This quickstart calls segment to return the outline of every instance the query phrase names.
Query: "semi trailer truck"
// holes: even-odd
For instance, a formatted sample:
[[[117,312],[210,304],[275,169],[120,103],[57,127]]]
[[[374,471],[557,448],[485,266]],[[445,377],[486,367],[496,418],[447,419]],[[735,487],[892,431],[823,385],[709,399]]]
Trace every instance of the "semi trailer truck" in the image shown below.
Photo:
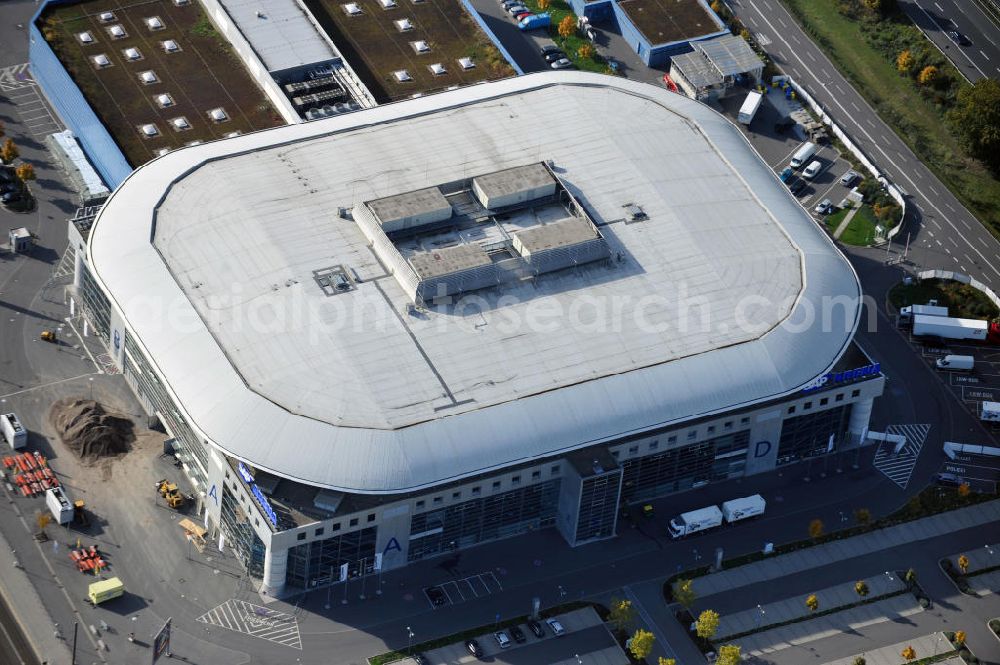
[[[709,530],[720,526],[724,523],[731,524],[743,520],[763,515],[766,507],[766,502],[759,494],[753,496],[730,500],[722,504],[722,509],[714,505],[684,513],[672,519],[668,524],[668,531],[674,539]]]
[[[6,414],[0,414],[0,431],[8,444],[15,450],[23,448],[27,445],[27,432],[14,413],[8,413]]]
[[[918,336],[935,336],[945,339],[986,341],[991,327],[987,321],[972,319],[963,319],[951,317],[921,315],[913,316],[913,335]]]

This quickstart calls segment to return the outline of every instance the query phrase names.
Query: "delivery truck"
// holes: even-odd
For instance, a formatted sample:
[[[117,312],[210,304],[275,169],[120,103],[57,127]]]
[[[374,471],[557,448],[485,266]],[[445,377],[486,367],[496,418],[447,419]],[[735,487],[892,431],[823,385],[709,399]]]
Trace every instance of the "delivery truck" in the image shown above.
[[[981,409],[981,420],[985,422],[993,422],[1000,423],[1000,402],[989,402],[983,401]]]
[[[974,356],[964,355],[947,355],[936,360],[937,369],[953,371],[969,371],[973,370],[975,361]]]
[[[55,487],[45,490],[46,504],[58,524],[63,525],[69,524],[73,520],[74,512],[74,507],[62,487]]]
[[[759,495],[751,495],[753,496],[730,500],[723,503],[721,507],[726,523],[731,524],[743,520],[763,515],[766,507],[766,501]]]
[[[715,528],[723,523],[723,512],[715,505],[684,513],[671,520],[668,525],[668,530],[671,536],[675,539]]]
[[[6,442],[15,450],[23,448],[27,445],[27,432],[20,423],[15,413],[8,413],[6,414],[0,414],[0,429]]]
[[[738,122],[749,126],[757,113],[763,101],[763,94],[756,91],[752,91],[747,96],[738,114]]]
[[[986,341],[989,330],[989,325],[987,321],[971,319],[964,319],[949,317],[921,315],[913,315],[913,335],[918,336],[936,336],[944,339],[961,340],[971,340]]]
[[[899,316],[901,321],[912,322],[913,316],[918,315],[948,317],[949,311],[947,307],[939,306],[933,301],[925,305],[915,305],[905,306],[900,309]]]

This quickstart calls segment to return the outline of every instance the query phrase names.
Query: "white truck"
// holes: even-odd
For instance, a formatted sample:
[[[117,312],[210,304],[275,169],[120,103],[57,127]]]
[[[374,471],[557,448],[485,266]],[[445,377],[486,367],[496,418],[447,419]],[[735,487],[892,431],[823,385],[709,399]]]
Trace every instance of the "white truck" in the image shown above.
[[[27,445],[27,432],[14,413],[8,413],[6,414],[0,414],[0,430],[8,444],[15,450],[23,448]]]
[[[1000,402],[987,402],[983,401],[981,409],[981,420],[985,422],[995,422],[1000,423]]]
[[[913,315],[913,336],[935,336],[946,339],[961,340],[986,340],[989,332],[989,325],[987,321],[981,320],[936,316],[920,315]]]
[[[901,321],[911,321],[915,315],[937,316],[942,317],[948,317],[949,311],[947,307],[939,306],[935,303],[938,301],[932,301],[925,305],[911,305],[900,308],[899,316]]]
[[[672,538],[677,539],[695,533],[706,531],[720,526],[723,522],[723,512],[715,505],[684,513],[669,521],[668,530]]]
[[[752,496],[726,501],[721,506],[723,515],[727,523],[731,524],[743,520],[763,515],[766,508],[766,501],[759,495],[752,495]]]
[[[55,487],[46,490],[45,494],[46,500],[46,504],[57,523],[64,525],[71,522],[73,518],[74,509],[72,504],[62,487]]]
[[[738,122],[749,126],[757,113],[763,101],[763,94],[756,91],[752,91],[747,96],[738,114]]]
[[[973,356],[965,355],[947,355],[936,360],[936,367],[941,370],[962,371],[970,371],[974,369],[975,359]]]

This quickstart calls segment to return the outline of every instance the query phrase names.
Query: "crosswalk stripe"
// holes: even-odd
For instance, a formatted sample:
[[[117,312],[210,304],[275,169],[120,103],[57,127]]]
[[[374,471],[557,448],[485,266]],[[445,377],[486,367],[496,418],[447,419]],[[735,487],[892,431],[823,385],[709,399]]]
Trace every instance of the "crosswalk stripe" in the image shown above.
[[[921,450],[930,430],[930,424],[905,424],[903,425],[891,425],[886,428],[886,434],[901,435],[906,439],[905,444],[898,454],[892,454],[896,444],[886,441],[881,442],[874,459],[873,464],[876,468],[893,482],[905,489],[916,465]]]
[[[297,618],[288,614],[267,609],[242,600],[231,599],[207,612],[197,619],[200,622],[214,625],[293,648],[301,651],[302,643]]]

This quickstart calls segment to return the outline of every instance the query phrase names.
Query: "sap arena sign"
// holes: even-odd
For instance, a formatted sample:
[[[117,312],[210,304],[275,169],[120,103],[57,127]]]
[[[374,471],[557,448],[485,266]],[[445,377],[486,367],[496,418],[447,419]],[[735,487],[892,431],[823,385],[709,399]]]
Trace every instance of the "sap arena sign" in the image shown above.
[[[880,374],[880,363],[875,363],[866,366],[841,372],[833,372],[822,375],[803,387],[802,392],[805,393],[813,392],[834,385],[844,383],[848,383],[858,379],[870,377]]]

